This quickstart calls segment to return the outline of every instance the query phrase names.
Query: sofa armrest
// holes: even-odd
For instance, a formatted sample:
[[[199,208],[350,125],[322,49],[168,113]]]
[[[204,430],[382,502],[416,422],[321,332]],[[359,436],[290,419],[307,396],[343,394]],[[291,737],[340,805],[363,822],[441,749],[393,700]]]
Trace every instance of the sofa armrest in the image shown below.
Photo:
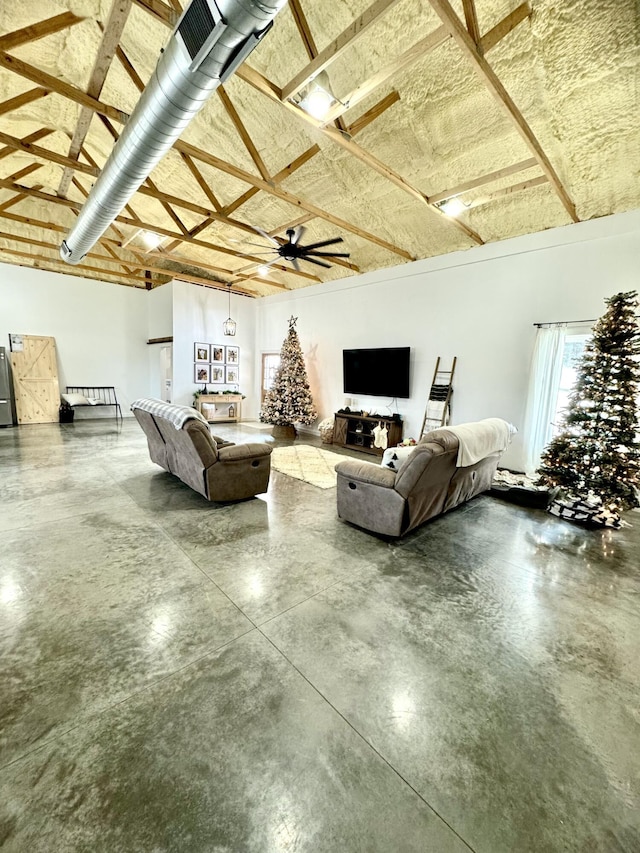
[[[368,462],[362,462],[355,460],[346,460],[336,464],[335,469],[339,476],[342,476],[352,481],[387,488],[394,488],[396,477],[396,472]]]
[[[224,446],[218,449],[218,462],[237,462],[246,459],[252,459],[271,455],[272,449],[269,445],[257,443],[237,444]]]
[[[233,445],[236,443],[228,441],[221,437],[213,434],[211,434],[211,438],[215,443],[218,451],[219,450],[224,447]]]

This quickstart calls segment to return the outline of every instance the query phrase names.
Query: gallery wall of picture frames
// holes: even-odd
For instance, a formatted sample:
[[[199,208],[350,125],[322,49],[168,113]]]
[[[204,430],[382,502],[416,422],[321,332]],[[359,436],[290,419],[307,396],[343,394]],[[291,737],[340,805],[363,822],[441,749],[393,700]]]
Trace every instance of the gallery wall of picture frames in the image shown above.
[[[199,342],[194,342],[194,382],[201,384],[222,385],[239,384],[239,347]]]

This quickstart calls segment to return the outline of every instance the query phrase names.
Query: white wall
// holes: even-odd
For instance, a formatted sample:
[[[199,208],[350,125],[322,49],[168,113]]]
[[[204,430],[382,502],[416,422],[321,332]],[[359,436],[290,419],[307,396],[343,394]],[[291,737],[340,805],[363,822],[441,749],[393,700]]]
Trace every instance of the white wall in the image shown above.
[[[146,291],[67,275],[0,263],[0,342],[7,347],[9,333],[52,336],[56,339],[60,387],[63,392],[66,385],[115,385],[124,416],[130,415],[129,405],[136,397],[148,395],[149,379],[147,337]],[[95,416],[101,413],[91,410],[76,410],[76,417]],[[111,409],[103,413],[111,417]]]
[[[193,405],[193,392],[202,385],[193,381],[194,365],[193,354],[195,342],[238,346],[240,351],[239,374],[239,389],[246,397],[242,404],[242,418],[257,418],[259,395],[259,374],[255,373],[256,300],[238,295],[231,294],[231,315],[237,324],[236,337],[224,337],[223,324],[229,315],[228,293],[176,280],[173,284],[173,333],[174,341],[173,364],[173,376],[174,404]],[[209,390],[236,390],[235,386],[219,385],[209,385]]]
[[[258,302],[258,331],[256,353],[279,349],[287,331],[289,315],[298,316],[297,327],[319,416],[325,417],[344,405],[345,395],[342,389],[342,352],[343,348],[405,346],[412,347],[411,398],[391,407],[405,419],[404,436],[418,436],[437,355],[446,363],[458,356],[453,402],[452,420],[454,424],[497,415],[520,426],[523,422],[531,354],[535,335],[534,322],[597,318],[604,310],[603,299],[613,293],[639,287],[640,210],[489,245],[263,299]],[[389,399],[358,397],[352,407],[388,413]],[[504,464],[517,469],[523,464],[522,433],[504,457]]]

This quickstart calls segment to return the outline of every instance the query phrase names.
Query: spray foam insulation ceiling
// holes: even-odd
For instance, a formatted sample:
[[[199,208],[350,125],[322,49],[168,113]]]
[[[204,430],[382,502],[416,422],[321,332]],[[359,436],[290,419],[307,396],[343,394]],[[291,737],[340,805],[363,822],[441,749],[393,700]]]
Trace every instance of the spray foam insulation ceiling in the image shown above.
[[[180,0],[24,0],[0,6],[0,261],[150,289],[174,278],[261,296],[640,207],[639,26],[637,0],[318,0],[291,0],[278,15],[273,28],[237,73],[218,90],[79,267],[65,266],[57,252],[150,76],[182,9]],[[305,244],[341,235],[345,242],[333,248],[351,255],[333,260],[329,269],[301,261],[299,272],[286,260],[259,271],[259,265],[272,258],[262,231],[279,238],[303,223]],[[310,117],[298,104],[319,69],[335,100],[325,122]],[[456,216],[444,211],[451,198],[463,202]],[[163,242],[150,249],[147,231]]]

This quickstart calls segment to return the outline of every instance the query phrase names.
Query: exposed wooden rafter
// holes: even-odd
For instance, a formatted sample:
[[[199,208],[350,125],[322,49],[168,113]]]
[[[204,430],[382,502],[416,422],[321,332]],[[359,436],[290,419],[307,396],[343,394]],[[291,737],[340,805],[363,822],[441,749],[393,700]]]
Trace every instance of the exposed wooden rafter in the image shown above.
[[[350,47],[385,13],[391,10],[401,0],[376,0],[333,41],[312,59],[310,63],[297,74],[282,88],[282,99],[286,100],[292,97],[302,89],[322,71],[326,69]]]
[[[43,88],[37,87],[12,98],[6,100],[0,104],[0,115],[14,111],[18,109],[22,106],[49,95],[49,91]]]
[[[102,90],[110,66],[124,29],[131,8],[132,0],[113,0],[108,20],[105,26],[101,43],[94,64],[87,89],[87,94],[98,99]],[[94,112],[86,107],[81,110],[69,150],[69,158],[77,159],[89,129]],[[71,182],[72,172],[71,168],[65,168],[58,189],[59,195],[66,195]]]
[[[573,202],[551,163],[524,117],[491,67],[481,53],[455,12],[448,0],[429,0],[430,3],[484,84],[511,121],[517,131],[538,162],[574,223],[579,221]]]
[[[524,20],[530,17],[532,11],[530,3],[528,1],[522,3],[484,35],[480,39],[478,46],[481,53],[485,54],[493,48]]]
[[[0,50],[4,51],[13,49],[22,45],[42,38],[70,27],[83,21],[85,19],[77,16],[73,13],[68,11],[7,34],[0,36]]]
[[[462,183],[443,191],[429,196],[430,202],[434,204],[453,197],[463,194],[463,193],[488,183],[494,182],[515,173],[536,167],[538,164],[537,158],[529,158],[513,165],[496,170],[474,179]]]

